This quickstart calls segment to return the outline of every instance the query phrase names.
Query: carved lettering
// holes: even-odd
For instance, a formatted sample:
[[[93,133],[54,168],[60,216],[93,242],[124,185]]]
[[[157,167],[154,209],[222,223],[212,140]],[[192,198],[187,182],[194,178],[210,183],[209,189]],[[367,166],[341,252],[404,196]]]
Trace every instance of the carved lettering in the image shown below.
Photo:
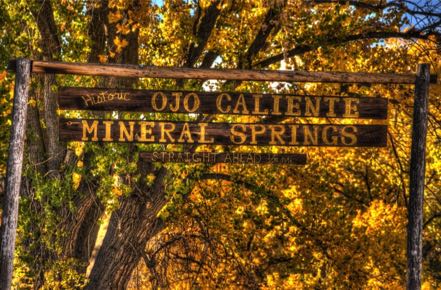
[[[327,117],[336,117],[335,108],[335,103],[339,101],[339,98],[333,97],[325,97],[324,100],[326,102],[328,102],[328,112],[326,114]]]
[[[267,115],[269,110],[267,109],[261,111],[261,103],[262,95],[253,95],[254,103],[254,108],[252,112],[252,114],[259,115]]]
[[[302,127],[304,128],[304,145],[318,145],[318,127],[314,127],[306,125],[306,126]]]
[[[93,134],[93,136],[90,140],[93,141],[98,141],[98,122],[99,121],[95,120],[91,123],[93,124],[89,126],[89,121],[87,120],[82,120],[82,129],[83,127],[82,134],[82,141],[89,141],[89,138],[88,134]]]
[[[82,109],[136,112],[192,113],[213,114],[232,114],[266,116],[312,117],[333,118],[387,119],[387,100],[382,98],[321,96],[242,93],[233,92],[229,93],[176,91],[132,90],[92,89],[82,88],[61,88],[59,92],[59,109]]]
[[[209,138],[207,138],[206,134],[206,129],[208,125],[207,123],[199,123],[200,131],[200,136],[199,143],[205,144],[209,144],[214,143],[214,139],[213,137]]]
[[[105,137],[101,140],[106,141],[110,142],[114,140],[113,139],[111,133],[112,126],[114,122],[112,121],[103,121],[103,123],[105,126]]]
[[[281,125],[269,125],[269,127],[271,131],[271,139],[269,143],[271,145],[284,145],[285,143],[283,136],[285,132],[285,126]]]
[[[246,126],[241,124],[234,124],[231,129],[231,133],[230,140],[235,144],[243,144],[246,140],[246,136],[245,132],[246,130]]]
[[[356,132],[357,134],[357,128],[354,126],[344,126],[341,133],[342,137],[342,141],[341,139],[342,144],[349,146],[357,144],[357,137]]]
[[[312,100],[311,97],[305,97],[305,116],[308,117],[312,116],[313,117],[319,117],[321,97],[314,97],[315,104]]]
[[[121,121],[118,122],[119,126],[119,130],[120,132],[119,141],[122,142],[128,141],[130,142],[134,140],[134,126],[135,122],[134,121],[130,121],[128,122],[129,126],[129,130],[128,128],[127,130],[126,123],[127,122]]]
[[[301,111],[300,106],[301,98],[298,96],[288,96],[286,97],[287,101],[287,110],[285,114],[285,115],[290,116],[299,116],[301,115]]]
[[[200,100],[197,94],[193,93],[188,93],[184,98],[184,108],[187,112],[192,113],[198,110],[200,105]],[[190,98],[192,99],[192,103],[193,103],[192,107],[190,107],[189,102],[190,102]]]
[[[173,92],[172,95],[175,98],[174,105],[172,103],[170,106],[170,110],[173,112],[175,112],[179,111],[180,105],[180,99],[182,95],[182,93],[180,92]]]
[[[338,133],[338,130],[336,126],[325,126],[322,131],[322,138],[323,142],[327,145],[337,145],[338,141],[338,136],[337,138],[336,133]],[[332,133],[331,133],[328,131],[332,131]]]
[[[249,111],[246,104],[245,98],[243,94],[240,94],[238,98],[235,106],[233,110],[233,113],[240,114],[249,114]]]
[[[357,98],[344,98],[345,106],[345,112],[343,116],[347,118],[357,118],[359,117],[359,113],[358,109],[359,101]]]
[[[208,123],[186,122],[154,121],[147,121],[139,120],[135,121],[89,120],[62,120],[60,122],[60,139],[63,140],[119,142],[135,142],[177,144],[213,144],[236,145],[307,146],[354,146],[381,147],[387,145],[387,125],[342,125],[320,124],[271,124],[259,123],[255,124],[239,123]]]
[[[181,133],[180,137],[178,138],[178,142],[181,143],[194,143],[188,123],[184,123]]]
[[[297,145],[299,144],[297,138],[297,131],[299,127],[299,125],[291,125],[289,126],[291,129],[291,139],[289,144],[292,145]]]
[[[165,94],[161,92],[157,92],[153,94],[152,101],[152,107],[154,110],[155,111],[162,111],[166,108],[167,104],[167,98]],[[160,98],[161,105],[159,107],[158,102],[158,98]]]
[[[175,130],[176,126],[174,123],[165,122],[161,122],[159,123],[161,135],[159,142],[163,143],[170,142],[174,142],[175,140],[171,135],[171,133]],[[169,139],[166,139],[166,135],[167,137]]]
[[[139,121],[140,130],[140,134],[138,138],[138,141],[143,142],[153,142],[155,139],[153,135],[152,134],[152,129],[154,126],[154,122],[141,121],[140,123]]]
[[[250,144],[257,144],[256,136],[265,134],[266,130],[265,126],[257,124],[258,125],[249,125],[251,129],[251,140]]]
[[[218,96],[216,99],[216,106],[218,111],[225,114],[230,113],[231,109],[231,105],[229,104],[227,104],[224,108],[223,106],[223,102],[224,98],[229,102],[231,101],[231,97],[230,95],[226,93],[223,93],[219,95]]]
[[[273,108],[271,114],[274,115],[281,115],[282,113],[280,111],[280,101],[282,97],[283,96],[277,95],[272,95],[273,101]]]

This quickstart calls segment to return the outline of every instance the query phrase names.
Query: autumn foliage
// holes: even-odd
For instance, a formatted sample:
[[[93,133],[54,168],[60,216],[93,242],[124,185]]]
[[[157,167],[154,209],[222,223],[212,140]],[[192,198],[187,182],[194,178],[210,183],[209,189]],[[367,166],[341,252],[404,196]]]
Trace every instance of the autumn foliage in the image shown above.
[[[14,277],[14,288],[21,289],[321,289],[402,289],[406,282],[406,235],[412,114],[414,87],[409,85],[288,83],[152,79],[132,79],[72,76],[34,75],[32,81]],[[201,0],[197,1],[167,0],[21,1],[1,0],[0,5],[0,59],[4,70],[9,59],[20,57],[49,60],[215,68],[270,69],[325,71],[414,73],[418,63],[430,63],[432,74],[441,72],[440,35],[441,8],[437,1],[416,1],[258,0]],[[69,118],[97,118],[221,122],[287,122],[347,124],[388,124],[388,144],[387,148],[317,148],[207,146],[118,144],[104,144],[75,142],[61,143],[58,137],[58,116]],[[206,90],[273,93],[383,97],[389,100],[388,120],[340,120],[320,118],[292,118],[215,115],[64,111],[58,110],[55,96],[59,86],[120,87],[155,89]],[[423,278],[425,289],[439,289],[441,281],[441,85],[430,86],[430,106],[424,213]],[[179,151],[188,150],[289,153],[308,153],[307,166],[234,164],[164,164],[143,162],[137,157],[140,151]],[[2,70],[0,74],[0,178],[5,178],[14,75]]]

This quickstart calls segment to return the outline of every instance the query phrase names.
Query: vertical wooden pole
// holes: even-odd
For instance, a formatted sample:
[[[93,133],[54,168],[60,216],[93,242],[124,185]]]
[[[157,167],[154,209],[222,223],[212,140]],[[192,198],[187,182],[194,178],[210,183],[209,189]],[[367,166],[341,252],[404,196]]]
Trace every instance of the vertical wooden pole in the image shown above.
[[[31,61],[28,59],[18,59],[16,65],[16,72],[11,133],[9,147],[9,152],[7,165],[6,188],[6,194],[3,207],[1,239],[0,274],[0,289],[5,290],[11,288],[13,265],[13,261],[15,246],[18,212],[19,195],[21,183],[23,157],[28,99],[31,69]]]
[[[414,111],[413,115],[412,138],[410,168],[410,195],[408,213],[407,258],[408,262],[407,289],[416,290],[421,289],[422,253],[422,238],[423,216],[423,198],[424,194],[425,162],[426,141],[428,112],[428,97],[430,77],[429,64],[420,64],[418,67],[417,78],[415,84]]]

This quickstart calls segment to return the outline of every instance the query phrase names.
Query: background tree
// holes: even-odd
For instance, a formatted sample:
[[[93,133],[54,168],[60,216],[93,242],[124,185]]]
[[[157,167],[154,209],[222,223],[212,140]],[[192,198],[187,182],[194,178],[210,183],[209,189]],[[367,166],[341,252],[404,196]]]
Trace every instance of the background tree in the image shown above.
[[[60,288],[117,289],[147,285],[152,288],[272,288],[327,287],[400,287],[405,281],[405,234],[412,97],[412,87],[394,85],[382,86],[233,82],[211,82],[153,79],[132,80],[111,78],[45,75],[34,77],[28,120],[26,167],[20,211],[15,283],[20,288]],[[327,0],[305,1],[168,1],[152,3],[144,0],[48,1],[2,1],[0,39],[2,64],[15,57],[26,56],[35,59],[196,67],[261,68],[325,71],[414,72],[417,63],[431,62],[433,72],[439,71],[441,5],[436,1],[341,1]],[[259,148],[263,151],[308,152],[308,165],[302,168],[283,165],[219,165],[149,164],[137,159],[137,151],[165,149],[163,145],[103,145],[76,143],[62,144],[58,141],[58,113],[72,117],[115,117],[115,113],[58,112],[55,95],[58,86],[104,86],[111,87],[210,89],[248,91],[383,96],[390,100],[388,149],[305,149]],[[424,271],[426,284],[440,287],[440,178],[440,86],[431,86],[425,219]],[[2,116],[2,175],[5,166],[9,116],[12,96],[12,76],[2,73],[0,77]],[[224,116],[197,116],[118,113],[117,118],[283,122],[288,120]],[[235,148],[189,148],[189,150],[239,150]],[[182,150],[182,146],[168,145],[166,150]],[[242,147],[239,151],[257,151],[251,147]],[[104,238],[98,239],[100,224]]]

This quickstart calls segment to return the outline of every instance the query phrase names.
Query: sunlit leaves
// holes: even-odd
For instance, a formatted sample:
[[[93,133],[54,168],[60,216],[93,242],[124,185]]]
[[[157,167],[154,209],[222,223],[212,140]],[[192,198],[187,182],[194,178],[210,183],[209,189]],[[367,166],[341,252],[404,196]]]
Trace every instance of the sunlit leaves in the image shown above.
[[[162,288],[238,289],[243,288],[281,289],[340,288],[400,288],[405,278],[405,232],[413,87],[398,85],[353,85],[244,82],[237,86],[216,82],[212,88],[227,90],[354,96],[362,95],[389,98],[389,146],[383,149],[287,148],[258,148],[249,146],[241,148],[205,147],[213,151],[273,152],[277,153],[308,152],[308,165],[303,167],[283,165],[205,165],[166,164],[168,173],[160,187],[166,198],[166,206],[152,213],[168,226],[150,241],[146,250],[152,260],[146,269],[141,261],[138,279],[149,285],[156,280]],[[219,1],[220,15],[196,66],[201,63],[208,49],[219,55],[213,66],[234,68],[238,66],[260,29],[276,26],[255,58],[253,63],[292,49],[307,47],[306,52],[272,65],[272,69],[323,71],[414,72],[417,63],[430,62],[434,70],[440,71],[439,49],[433,41],[413,41],[372,39],[338,43],[348,35],[356,35],[375,30],[399,31],[408,23],[396,9],[380,10],[359,9],[346,3],[312,5],[310,1]],[[85,276],[74,271],[80,264],[63,256],[62,241],[69,229],[63,229],[63,218],[76,215],[75,200],[81,196],[79,185],[96,182],[94,193],[108,215],[118,208],[122,199],[133,195],[148,200],[158,179],[156,172],[162,165],[153,163],[146,175],[139,175],[137,154],[138,150],[183,150],[182,146],[109,144],[105,145],[72,143],[68,145],[76,160],[68,165],[62,178],[56,179],[37,173],[33,164],[27,164],[26,175],[33,187],[32,195],[22,197],[19,235],[17,285],[25,288],[43,275],[46,288],[82,288]],[[185,62],[190,44],[196,43],[195,22],[212,1],[165,1],[160,5],[145,1],[109,0],[104,25],[104,47],[97,57],[100,62],[120,62],[135,49],[139,50],[139,63],[148,65],[179,66]],[[425,221],[425,248],[430,249],[425,266],[427,282],[439,287],[439,263],[441,234],[440,177],[441,156],[440,149],[440,85],[431,87],[429,129],[427,149],[427,171]],[[41,59],[41,38],[30,10],[37,1],[3,1],[1,5],[0,56],[4,64],[11,58],[24,55]],[[61,60],[82,62],[87,60],[91,50],[90,23],[94,10],[102,8],[100,1],[82,1],[64,0],[52,6],[61,43]],[[8,140],[13,77],[2,72],[0,76],[1,140]],[[104,113],[104,118],[141,118],[146,119],[195,120],[197,115]],[[57,80],[59,86],[98,86],[101,79],[61,75]],[[135,85],[149,89],[176,89],[176,80],[142,79]],[[216,121],[260,122],[260,118],[216,116]],[[269,9],[282,9],[281,14],[270,23],[263,23]],[[0,146],[1,157],[0,174],[4,175],[7,146],[5,141]],[[221,173],[229,176],[228,180],[203,179],[205,173]],[[71,117],[97,117],[93,112],[60,112]],[[184,82],[184,89],[204,89],[200,82]],[[303,120],[292,118],[283,122],[341,122],[336,120]],[[43,104],[33,95],[29,105],[39,109]],[[149,190],[139,191],[138,182],[144,183]],[[34,265],[42,265],[42,272],[36,273]],[[54,259],[38,255],[45,251]],[[360,119],[359,124],[373,123]]]

